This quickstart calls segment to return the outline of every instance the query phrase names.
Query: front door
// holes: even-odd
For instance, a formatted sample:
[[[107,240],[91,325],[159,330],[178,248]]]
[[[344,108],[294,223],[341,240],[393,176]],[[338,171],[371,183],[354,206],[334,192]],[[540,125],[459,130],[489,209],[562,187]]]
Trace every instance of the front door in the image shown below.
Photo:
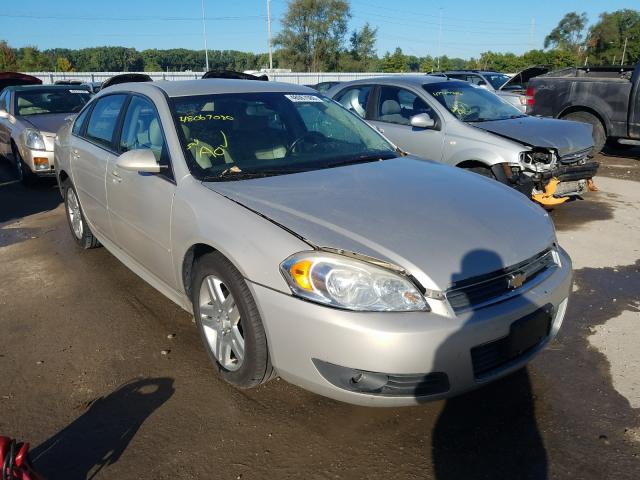
[[[421,98],[409,90],[392,86],[380,86],[379,93],[371,121],[377,128],[394,143],[403,150],[415,155],[428,159],[438,161],[442,161],[444,134],[441,129],[439,118],[433,109]],[[410,123],[411,117],[421,113],[426,113],[437,122],[435,128],[424,129],[412,127]]]
[[[172,261],[170,232],[172,207],[176,186],[171,169],[167,147],[158,114],[152,102],[145,97],[133,95],[127,108],[118,145],[119,154],[136,149],[151,149],[162,167],[161,174],[148,174],[124,170],[117,166],[117,156],[111,159],[107,167],[107,197],[109,213],[117,244],[121,248],[148,271],[173,288],[177,287]]]
[[[74,184],[85,216],[91,227],[97,234],[113,241],[113,234],[107,210],[105,181],[108,163],[116,158],[114,137],[123,106],[127,96],[122,94],[105,96],[97,100],[91,112],[86,127],[80,122],[74,123],[74,130],[70,144],[71,166]],[[76,131],[76,125],[83,126]]]

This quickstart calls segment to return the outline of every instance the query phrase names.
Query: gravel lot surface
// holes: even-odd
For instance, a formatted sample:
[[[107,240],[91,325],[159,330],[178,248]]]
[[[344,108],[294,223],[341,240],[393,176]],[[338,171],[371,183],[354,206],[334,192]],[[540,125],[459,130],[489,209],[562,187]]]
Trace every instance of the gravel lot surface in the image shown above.
[[[372,409],[336,403],[278,380],[252,391],[238,391],[215,378],[190,316],[159,294],[102,248],[80,252],[71,240],[58,192],[50,181],[28,190],[13,182],[9,164],[0,160],[0,421],[0,433],[31,442],[37,466],[50,479],[285,479],[358,479],[639,479],[640,472],[640,149],[598,156],[603,165],[596,183],[602,189],[552,212],[561,243],[574,258],[575,289],[560,337],[525,370],[463,397],[404,409]]]

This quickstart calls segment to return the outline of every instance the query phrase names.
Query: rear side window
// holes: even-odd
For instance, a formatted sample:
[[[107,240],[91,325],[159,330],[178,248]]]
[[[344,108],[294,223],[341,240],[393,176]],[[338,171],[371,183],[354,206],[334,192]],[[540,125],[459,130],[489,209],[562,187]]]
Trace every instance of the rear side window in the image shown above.
[[[87,125],[86,137],[98,143],[108,147],[112,147],[113,139],[117,124],[120,112],[127,95],[109,95],[98,100],[94,107]]]
[[[81,132],[86,119],[91,109],[89,106],[88,108],[83,111],[75,120],[72,130],[72,133],[76,135],[80,135]]]
[[[359,115],[360,117],[365,118],[368,99],[372,87],[367,85],[359,85],[347,89],[340,93],[336,98],[337,101],[350,111]]]

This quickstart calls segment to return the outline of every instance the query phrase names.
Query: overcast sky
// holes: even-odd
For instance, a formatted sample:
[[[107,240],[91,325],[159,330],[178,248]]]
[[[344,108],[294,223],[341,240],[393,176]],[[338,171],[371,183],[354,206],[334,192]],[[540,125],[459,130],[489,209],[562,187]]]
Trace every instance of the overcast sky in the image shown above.
[[[419,56],[444,54],[451,56],[467,58],[488,50],[521,53],[531,47],[542,48],[544,37],[557,23],[565,13],[573,10],[586,11],[592,23],[602,11],[639,7],[639,1],[543,0],[519,2],[498,0],[392,0],[351,0],[352,15],[350,29],[360,28],[366,21],[378,28],[378,51],[380,55],[399,46],[407,53]],[[96,1],[52,0],[23,0],[19,2],[7,2],[0,14],[2,25],[0,36],[14,46],[35,45],[42,49],[57,47],[74,48],[108,45],[135,47],[139,50],[150,48],[203,48],[201,0],[118,0]],[[232,49],[256,52],[267,52],[266,0],[204,0],[208,45],[209,49]],[[271,0],[273,32],[280,30],[280,20],[286,8],[287,0]],[[439,42],[440,22],[443,30]]]

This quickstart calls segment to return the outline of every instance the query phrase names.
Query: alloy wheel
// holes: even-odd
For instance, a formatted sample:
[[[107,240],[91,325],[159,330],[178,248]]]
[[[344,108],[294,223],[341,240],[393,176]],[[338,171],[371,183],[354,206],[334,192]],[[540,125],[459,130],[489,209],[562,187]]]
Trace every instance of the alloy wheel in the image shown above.
[[[78,240],[81,240],[83,236],[83,222],[79,203],[75,191],[71,188],[67,188],[67,210],[69,217],[70,223],[74,234]]]
[[[245,345],[242,328],[242,323],[238,307],[229,289],[216,275],[208,275],[203,281],[200,289],[199,302],[200,319],[209,348],[220,365],[228,371],[234,371],[240,368],[244,359],[244,349]]]

